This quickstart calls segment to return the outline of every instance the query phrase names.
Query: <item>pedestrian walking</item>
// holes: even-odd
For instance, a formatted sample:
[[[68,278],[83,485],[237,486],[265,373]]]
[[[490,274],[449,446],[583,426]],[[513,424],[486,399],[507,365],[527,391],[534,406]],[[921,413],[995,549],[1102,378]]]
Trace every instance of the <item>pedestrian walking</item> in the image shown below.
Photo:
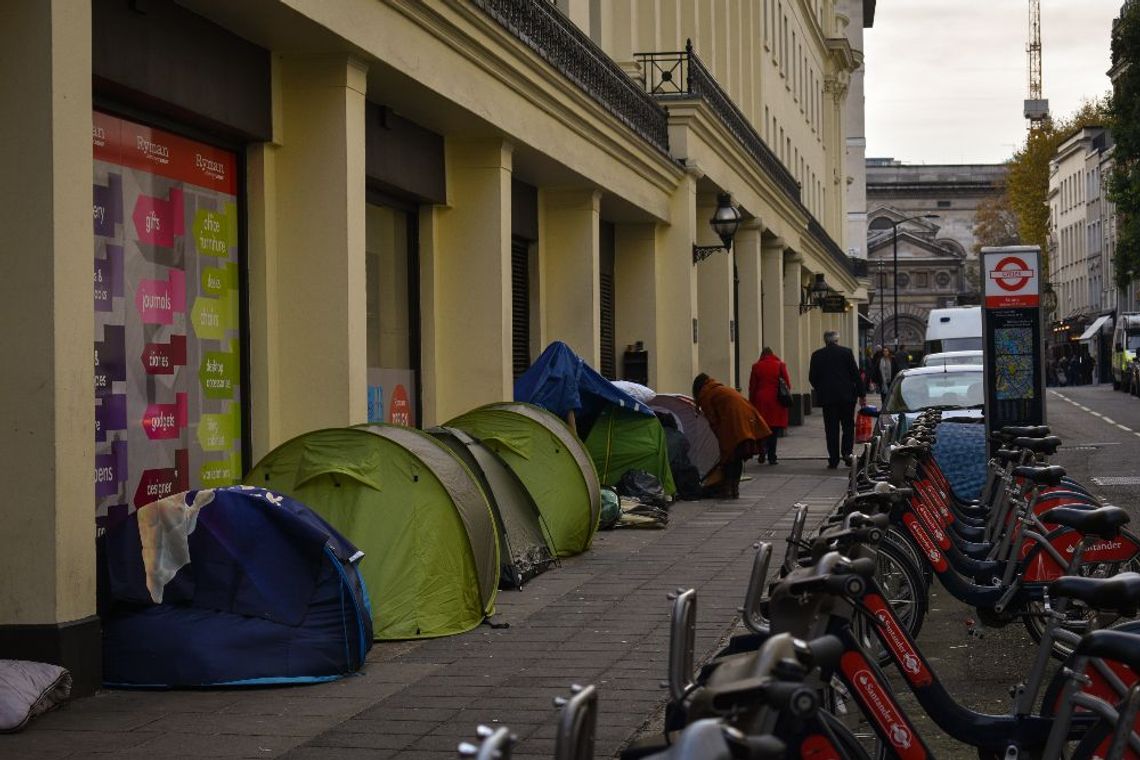
[[[839,332],[827,330],[824,334],[824,346],[811,354],[809,369],[809,381],[815,393],[817,402],[823,411],[829,470],[836,468],[841,457],[847,465],[851,465],[854,442],[854,418],[856,401],[865,406],[865,392],[851,349],[839,345]]]
[[[878,388],[884,408],[891,385],[901,368],[898,360],[889,347],[884,347],[877,361],[872,364],[870,376],[873,384]]]
[[[718,441],[720,453],[720,460],[714,473],[705,481],[709,483],[707,495],[719,498],[739,498],[739,485],[745,461],[761,452],[763,440],[771,436],[771,430],[759,413],[746,398],[733,388],[727,386],[701,372],[694,380],[692,392],[698,408],[705,416]]]
[[[760,356],[751,369],[749,385],[749,400],[772,431],[771,435],[764,439],[766,459],[769,465],[777,465],[777,442],[788,426],[791,382],[786,365],[773,351],[770,347],[764,347]],[[784,383],[784,390],[788,391],[787,395],[781,394],[780,382]]]

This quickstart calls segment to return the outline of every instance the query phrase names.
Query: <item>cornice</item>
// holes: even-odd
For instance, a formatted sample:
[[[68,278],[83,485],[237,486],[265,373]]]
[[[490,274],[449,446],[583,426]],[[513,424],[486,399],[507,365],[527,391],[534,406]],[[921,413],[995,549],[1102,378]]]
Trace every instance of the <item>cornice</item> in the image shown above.
[[[474,67],[490,75],[586,141],[648,180],[658,190],[671,193],[684,173],[683,169],[615,118],[602,106],[479,9],[464,0],[443,0],[442,5],[424,3],[417,0],[386,0],[387,4],[467,60]],[[491,121],[509,137],[513,136],[508,127]],[[454,19],[436,8],[451,10]]]

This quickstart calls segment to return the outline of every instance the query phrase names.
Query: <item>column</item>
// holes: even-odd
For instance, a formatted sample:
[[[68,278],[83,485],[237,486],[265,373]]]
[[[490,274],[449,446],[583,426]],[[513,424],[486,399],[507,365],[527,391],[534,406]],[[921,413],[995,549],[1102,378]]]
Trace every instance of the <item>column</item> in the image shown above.
[[[273,408],[280,422],[271,445],[315,428],[349,425],[365,421],[367,408],[365,252],[365,163],[364,112],[367,69],[357,60],[341,56],[285,58],[280,65],[281,144],[274,157],[276,184],[276,299],[252,296],[266,302],[267,313],[252,316],[252,346],[263,340],[275,343],[278,352],[267,369]]]
[[[554,340],[561,340],[596,369],[600,362],[599,214],[601,194],[593,189],[541,189],[539,193],[539,300],[542,314],[540,334],[542,348]]]
[[[805,368],[805,376],[810,363],[811,353],[816,349],[823,346],[823,332],[827,329],[833,329],[824,325],[832,315],[824,315],[817,307],[807,313],[800,323],[806,322],[806,328],[802,333],[804,349],[802,354]],[[813,407],[810,382],[805,389],[804,408],[805,414],[810,414]]]
[[[741,226],[736,235],[734,246],[738,283],[737,294],[739,299],[737,311],[738,322],[736,339],[739,347],[740,363],[739,370],[741,375],[737,380],[737,385],[746,391],[752,364],[757,360],[763,347],[763,329],[761,235],[762,225],[756,220]]]
[[[0,184],[0,223],[5,231],[3,275],[0,279],[0,333],[5,371],[0,374],[0,414],[5,432],[0,438],[0,471],[3,475],[4,498],[0,500],[0,648],[3,657],[58,663],[72,671],[74,695],[91,694],[101,681],[100,623],[95,615],[95,501],[92,487],[95,457],[92,274],[93,269],[92,184],[91,4],[14,0],[0,4],[0,46],[4,49],[6,75],[0,78],[0,101],[9,105],[0,124],[0,165],[4,165],[6,181]]]
[[[435,208],[425,226],[430,235],[421,241],[421,318],[423,323],[424,405],[425,424],[440,423],[483,404],[513,398],[513,377],[511,365],[511,283],[510,250],[512,147],[501,139],[473,141],[447,139],[446,148],[448,206]]]
[[[655,317],[657,332],[652,345],[646,344],[649,350],[650,380],[658,392],[690,393],[698,362],[698,340],[703,338],[705,326],[699,323],[694,331],[694,321],[697,317],[697,273],[692,261],[692,243],[697,239],[696,206],[696,176],[685,174],[671,198],[669,223],[658,224],[655,246],[656,261],[654,287],[657,293]]]
[[[785,251],[783,255],[783,290],[784,318],[783,322],[784,350],[782,357],[788,369],[793,393],[793,404],[790,410],[789,424],[794,425],[802,425],[803,395],[810,391],[808,384],[806,359],[801,328],[799,307],[801,288],[802,256],[790,251]]]
[[[622,363],[626,347],[641,342],[650,351],[648,384],[660,392],[667,392],[659,386],[656,368],[658,326],[656,320],[660,295],[656,286],[659,263],[656,253],[657,232],[655,224],[615,224],[614,288],[615,292],[615,341],[619,375],[624,375]],[[685,336],[690,344],[692,339]]]
[[[697,311],[699,322],[698,357],[698,371],[706,373],[729,386],[733,385],[734,348],[731,333],[731,324],[734,318],[733,297],[734,293],[732,256],[723,250],[714,253],[696,265],[698,290]],[[721,242],[708,225],[698,222],[712,217],[715,210],[715,200],[710,197],[701,197],[696,212],[698,223],[697,245],[719,245]]]
[[[785,313],[784,306],[783,264],[784,252],[783,242],[779,238],[763,239],[761,251],[761,272],[763,344],[771,347],[778,356],[784,358],[785,354],[784,317]]]

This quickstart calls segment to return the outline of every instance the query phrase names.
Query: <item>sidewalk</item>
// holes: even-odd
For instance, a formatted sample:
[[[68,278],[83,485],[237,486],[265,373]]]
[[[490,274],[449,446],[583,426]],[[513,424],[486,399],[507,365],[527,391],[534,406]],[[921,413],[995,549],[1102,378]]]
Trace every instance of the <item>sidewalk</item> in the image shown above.
[[[590,551],[531,581],[522,591],[500,591],[494,623],[505,628],[482,627],[461,636],[418,642],[377,643],[362,675],[329,684],[281,689],[186,692],[103,692],[36,719],[25,733],[0,737],[0,756],[7,758],[90,758],[147,755],[166,759],[211,757],[313,759],[454,758],[457,742],[473,738],[477,723],[508,725],[519,737],[516,758],[551,758],[557,723],[551,698],[567,694],[570,683],[596,684],[600,696],[596,757],[610,757],[661,711],[668,642],[668,592],[682,586],[698,589],[698,657],[707,657],[736,622],[756,540],[773,540],[779,561],[794,502],[807,502],[820,517],[846,487],[846,472],[826,470],[821,415],[817,412],[779,441],[780,465],[747,464],[739,501],[680,502],[672,508],[669,528],[599,532]]]

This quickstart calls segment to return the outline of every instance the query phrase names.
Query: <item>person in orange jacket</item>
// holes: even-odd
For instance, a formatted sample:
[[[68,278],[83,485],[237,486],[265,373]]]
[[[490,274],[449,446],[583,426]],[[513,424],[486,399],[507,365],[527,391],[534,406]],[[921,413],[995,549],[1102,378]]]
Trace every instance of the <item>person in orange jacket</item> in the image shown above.
[[[699,409],[705,416],[718,441],[720,452],[719,469],[724,478],[710,495],[722,498],[739,498],[739,486],[744,462],[761,451],[762,441],[771,435],[771,430],[759,413],[746,398],[733,388],[727,386],[701,372],[694,380],[693,395]]]

